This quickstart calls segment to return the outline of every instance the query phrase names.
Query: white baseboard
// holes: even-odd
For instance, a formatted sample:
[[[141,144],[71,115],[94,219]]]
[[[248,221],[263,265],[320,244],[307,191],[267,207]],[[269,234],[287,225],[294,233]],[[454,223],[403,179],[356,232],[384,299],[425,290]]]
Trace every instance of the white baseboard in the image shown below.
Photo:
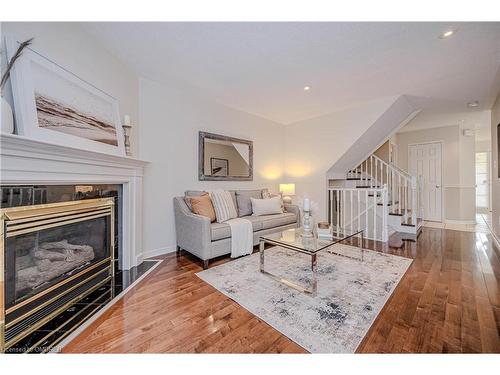
[[[443,221],[445,222],[443,223],[448,224],[460,224],[469,225],[473,225],[477,224],[475,220],[449,220],[447,219]]]
[[[176,247],[175,245],[171,245],[169,246],[152,250],[144,251],[141,255],[142,259],[145,259],[157,256],[166,254],[171,253],[176,251]]]
[[[490,232],[490,234],[498,249],[500,250],[500,239],[494,231],[493,229],[487,221],[483,219],[484,222],[488,228]]]
[[[490,229],[491,236],[496,244],[497,248],[500,249],[500,238],[495,234],[491,228]],[[488,226],[489,228],[489,225]]]
[[[175,245],[171,245],[163,248],[160,248],[152,250],[146,251],[137,256],[135,265],[140,265],[144,260],[149,258],[158,256],[174,252],[176,250],[176,246]]]

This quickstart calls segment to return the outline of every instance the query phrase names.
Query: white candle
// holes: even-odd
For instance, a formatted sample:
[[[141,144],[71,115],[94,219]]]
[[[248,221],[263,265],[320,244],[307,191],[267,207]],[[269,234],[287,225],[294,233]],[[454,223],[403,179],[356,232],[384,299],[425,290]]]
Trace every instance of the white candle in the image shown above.
[[[295,240],[295,229],[290,229],[292,230],[287,230],[283,232],[282,233],[282,240],[286,242],[294,242]]]
[[[310,202],[309,198],[304,198],[303,206],[303,210],[306,211],[310,211]]]
[[[130,117],[129,115],[125,115],[124,118],[124,125],[127,126],[131,126],[130,123]]]

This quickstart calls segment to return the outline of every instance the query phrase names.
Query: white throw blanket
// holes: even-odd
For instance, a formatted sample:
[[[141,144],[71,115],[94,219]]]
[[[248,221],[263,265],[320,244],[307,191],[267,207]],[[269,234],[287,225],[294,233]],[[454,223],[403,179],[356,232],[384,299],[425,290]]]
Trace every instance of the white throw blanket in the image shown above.
[[[231,230],[231,258],[235,258],[246,255],[251,254],[253,250],[253,235],[252,224],[249,220],[241,218],[236,218],[225,221],[230,226]]]

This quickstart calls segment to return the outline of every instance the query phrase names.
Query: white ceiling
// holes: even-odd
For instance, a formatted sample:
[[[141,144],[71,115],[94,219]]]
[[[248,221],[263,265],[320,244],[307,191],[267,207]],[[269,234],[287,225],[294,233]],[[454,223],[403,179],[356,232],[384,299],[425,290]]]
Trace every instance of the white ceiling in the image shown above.
[[[500,62],[500,23],[85,23],[81,25],[142,76],[165,83],[174,82],[183,83],[201,90],[223,104],[285,124],[313,117],[356,105],[361,102],[387,96],[405,94],[424,97],[436,102],[444,102],[463,110],[469,100],[480,100],[480,110],[490,108],[500,87],[498,73]],[[450,27],[458,27],[458,31],[449,39],[438,39],[439,34]],[[305,84],[313,87],[308,93],[303,90]]]

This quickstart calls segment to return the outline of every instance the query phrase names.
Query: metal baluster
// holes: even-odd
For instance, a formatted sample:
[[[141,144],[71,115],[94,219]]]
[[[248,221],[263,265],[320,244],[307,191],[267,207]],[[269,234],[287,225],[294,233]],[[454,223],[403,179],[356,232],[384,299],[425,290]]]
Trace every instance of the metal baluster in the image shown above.
[[[337,190],[336,193],[335,202],[336,200],[336,227],[338,228],[340,225],[340,190]]]
[[[357,195],[358,213],[357,225],[358,224],[357,230],[359,231],[361,226],[360,222],[361,218],[361,214],[360,197],[360,190],[356,191]]]
[[[415,225],[417,224],[418,206],[418,189],[415,176],[414,178],[413,176],[411,180],[412,188],[411,196],[412,202],[412,221]]]
[[[346,208],[346,200],[345,195],[346,197],[345,191],[342,191],[342,211],[341,215],[342,219],[342,229],[345,229],[346,227],[345,223],[346,217],[345,206]]]
[[[382,217],[383,233],[383,240],[385,243],[388,239],[387,238],[388,235],[387,230],[388,230],[387,225],[387,217],[388,213],[387,208],[387,203],[388,198],[387,193],[387,185],[384,185],[383,198],[383,213]]]
[[[369,227],[368,222],[368,209],[369,197],[368,190],[365,190],[365,228],[368,238],[368,231]]]
[[[361,185],[364,185],[365,184],[364,179],[365,179],[364,170],[365,166],[365,162],[364,160],[361,164]]]
[[[392,197],[393,201],[392,212],[395,212],[394,205],[397,200],[395,193],[394,180],[393,171],[391,168],[390,172],[390,176],[391,192]]]
[[[401,208],[402,196],[401,176],[401,175],[398,174],[398,186],[399,202],[400,202],[398,206],[399,210],[399,214],[403,213],[402,212]]]
[[[409,180],[405,179],[405,191],[404,189],[405,197],[405,214],[407,220],[408,218],[409,209],[408,192],[408,181]]]
[[[330,190],[329,193],[329,221],[330,225],[333,225],[333,190]]]
[[[386,184],[387,184],[389,188],[389,192],[392,187],[392,186],[389,180],[389,167],[387,164],[386,169]],[[394,204],[394,197],[391,192],[392,205],[393,204]],[[393,206],[393,205],[391,206],[392,208]]]
[[[373,173],[373,159],[375,159],[371,156],[369,160],[370,160],[370,187],[373,187],[374,186],[373,179],[374,174]]]
[[[353,191],[351,188],[350,193],[350,229],[354,228],[353,227],[353,221],[354,217],[353,210]]]
[[[377,217],[377,198],[378,190],[375,190],[373,199],[374,197],[373,214],[373,237],[376,241],[377,237],[376,219]]]

